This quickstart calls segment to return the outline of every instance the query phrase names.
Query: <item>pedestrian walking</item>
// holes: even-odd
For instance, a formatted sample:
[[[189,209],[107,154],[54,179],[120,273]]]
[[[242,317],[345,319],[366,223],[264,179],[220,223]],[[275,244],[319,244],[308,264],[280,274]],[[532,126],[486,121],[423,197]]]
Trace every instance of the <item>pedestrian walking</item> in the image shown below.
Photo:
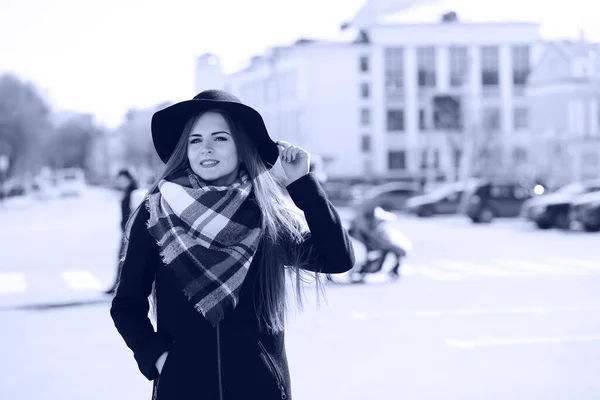
[[[132,194],[138,187],[137,181],[129,170],[125,169],[121,169],[117,174],[115,180],[115,186],[121,193],[120,207],[121,211],[121,218],[120,225],[122,234],[124,233],[128,219],[129,220],[132,210]],[[120,273],[120,261],[124,249],[125,237],[122,237],[120,243],[116,265],[117,265],[115,277],[112,285],[104,292],[107,294],[114,294]]]
[[[286,275],[293,278],[295,293],[301,300],[303,273],[313,274],[321,288],[320,274],[342,273],[351,269],[354,263],[353,248],[338,214],[309,170],[310,153],[288,142],[272,140],[259,113],[230,94],[219,90],[206,90],[194,97],[156,112],[152,118],[151,128],[154,147],[167,166],[127,225],[128,240],[119,283],[110,310],[115,326],[132,352],[142,374],[153,383],[153,400],[204,400],[291,399],[291,384],[284,342],[284,333],[287,292]],[[283,173],[279,179],[272,168],[279,157]],[[156,331],[149,317],[150,303],[155,314]],[[297,208],[286,199],[285,190]]]

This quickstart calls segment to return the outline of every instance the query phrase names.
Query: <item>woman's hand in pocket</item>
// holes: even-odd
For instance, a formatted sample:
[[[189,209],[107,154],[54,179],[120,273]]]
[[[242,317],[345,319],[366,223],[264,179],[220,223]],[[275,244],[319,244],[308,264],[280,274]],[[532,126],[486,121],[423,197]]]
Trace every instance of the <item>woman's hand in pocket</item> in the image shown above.
[[[160,356],[156,362],[156,366],[158,370],[159,374],[161,374],[166,360],[168,355],[168,351],[166,351]]]

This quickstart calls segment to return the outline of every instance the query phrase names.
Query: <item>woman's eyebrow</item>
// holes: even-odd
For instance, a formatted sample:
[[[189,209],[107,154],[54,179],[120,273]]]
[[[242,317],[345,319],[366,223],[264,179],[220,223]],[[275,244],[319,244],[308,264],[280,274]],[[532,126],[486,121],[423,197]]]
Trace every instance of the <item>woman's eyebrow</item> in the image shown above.
[[[213,136],[219,134],[225,134],[232,135],[228,132],[224,131],[216,131],[218,132],[213,132],[211,135]],[[202,137],[202,135],[198,134],[190,134],[189,137]]]

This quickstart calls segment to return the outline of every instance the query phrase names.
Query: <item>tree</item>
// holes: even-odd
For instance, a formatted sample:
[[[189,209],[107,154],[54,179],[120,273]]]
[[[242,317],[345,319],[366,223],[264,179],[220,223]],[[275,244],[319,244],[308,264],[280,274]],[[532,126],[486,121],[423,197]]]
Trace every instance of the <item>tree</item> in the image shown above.
[[[39,156],[42,150],[41,139],[50,129],[50,108],[32,84],[23,82],[17,77],[11,74],[0,75],[0,150],[7,154],[10,161],[9,165],[8,176],[23,174],[27,170],[32,170],[39,166]]]
[[[102,134],[102,129],[94,123],[92,115],[86,114],[73,114],[57,125],[47,139],[46,144],[47,149],[45,159],[46,165],[54,169],[67,168],[75,168],[88,169],[88,161],[91,155],[91,146],[95,137]]]
[[[499,121],[491,121],[492,115],[479,122],[476,118],[467,118],[460,96],[446,95],[439,95],[432,98],[434,130],[443,132],[450,149],[452,163],[451,164],[450,180],[464,180],[474,175],[483,176],[497,174],[502,165],[502,149],[497,139],[496,128]]]
[[[170,103],[165,103],[146,109],[132,109],[128,111],[124,122],[119,128],[119,134],[121,135],[124,148],[124,157],[127,162],[128,166],[154,171],[162,167],[163,165],[154,148],[151,136],[151,119],[153,114],[158,110],[167,107]]]

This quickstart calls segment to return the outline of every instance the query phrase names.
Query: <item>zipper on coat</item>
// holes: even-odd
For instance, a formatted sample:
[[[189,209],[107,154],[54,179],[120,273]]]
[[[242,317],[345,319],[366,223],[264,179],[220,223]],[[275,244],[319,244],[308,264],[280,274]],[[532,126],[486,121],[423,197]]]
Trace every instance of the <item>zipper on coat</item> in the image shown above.
[[[268,365],[277,382],[278,387],[281,392],[281,399],[284,400],[288,398],[285,391],[285,387],[283,383],[283,380],[278,371],[273,360],[272,359],[262,343],[259,340],[258,344],[260,348],[262,354],[267,362]]]
[[[153,393],[152,400],[156,400],[157,398],[158,392],[158,388],[160,380],[160,374],[161,376],[160,372],[159,375],[156,379],[156,381],[154,385],[154,389]]]
[[[218,374],[219,396],[219,400],[223,400],[223,396],[222,375],[221,350],[220,341],[220,326],[218,321],[216,326],[217,340],[217,352]]]

